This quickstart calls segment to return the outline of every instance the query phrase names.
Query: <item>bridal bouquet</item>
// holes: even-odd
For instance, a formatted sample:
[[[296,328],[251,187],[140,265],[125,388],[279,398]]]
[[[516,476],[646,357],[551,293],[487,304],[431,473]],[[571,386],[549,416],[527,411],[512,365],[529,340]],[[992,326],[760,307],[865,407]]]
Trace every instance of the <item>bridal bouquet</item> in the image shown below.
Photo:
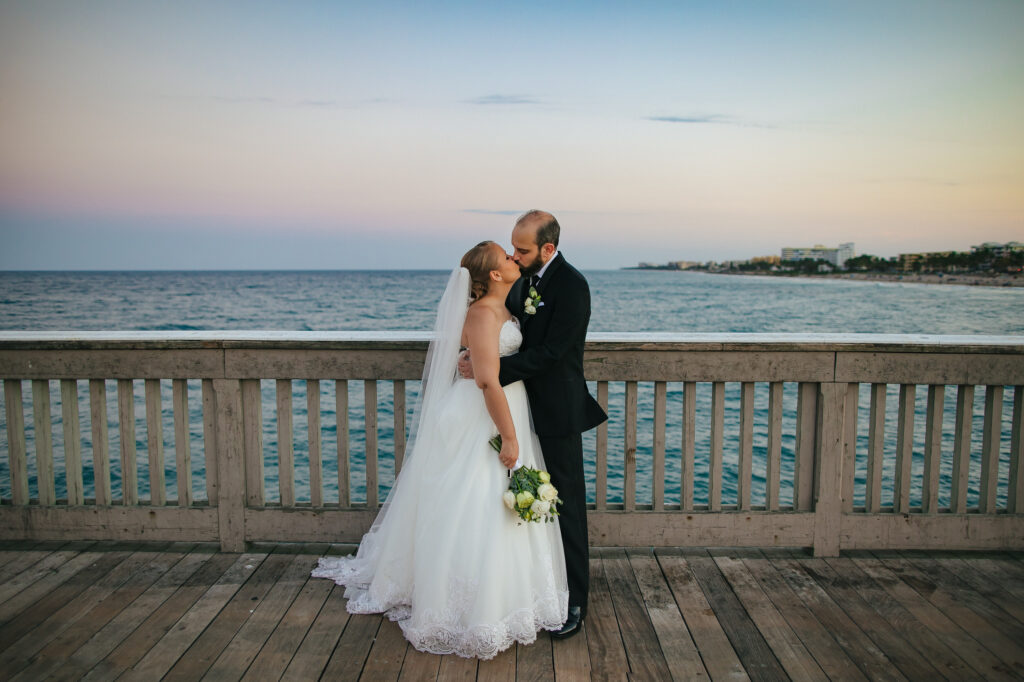
[[[520,466],[510,472],[510,486],[503,494],[503,502],[508,509],[518,514],[524,522],[552,522],[559,514],[557,505],[562,503],[557,490],[550,482],[550,476],[548,472],[523,466]],[[488,441],[492,448],[499,452],[501,448],[501,439],[500,435]]]

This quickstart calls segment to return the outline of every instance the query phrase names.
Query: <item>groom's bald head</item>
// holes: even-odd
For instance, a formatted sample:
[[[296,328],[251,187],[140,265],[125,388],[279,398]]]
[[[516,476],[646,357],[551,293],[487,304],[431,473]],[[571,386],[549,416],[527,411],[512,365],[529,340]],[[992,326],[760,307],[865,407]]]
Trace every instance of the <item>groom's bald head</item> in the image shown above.
[[[523,276],[529,276],[537,272],[556,253],[560,234],[560,227],[556,219],[550,213],[532,209],[518,218],[512,232],[513,257],[519,265]]]
[[[554,216],[547,212],[534,209],[525,213],[518,218],[514,227],[513,234],[522,228],[524,236],[530,233],[534,238],[534,243],[540,248],[549,243],[557,249],[560,235],[560,227]]]

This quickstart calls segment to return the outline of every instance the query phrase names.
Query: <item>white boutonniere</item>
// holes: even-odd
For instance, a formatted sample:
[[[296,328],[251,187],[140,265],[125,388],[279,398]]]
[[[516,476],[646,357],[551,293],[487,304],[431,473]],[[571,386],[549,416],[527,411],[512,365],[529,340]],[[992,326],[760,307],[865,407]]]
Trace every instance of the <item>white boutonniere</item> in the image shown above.
[[[543,305],[541,298],[535,287],[531,286],[529,290],[528,295],[524,302],[524,312],[529,315],[533,315],[536,314],[538,308]]]

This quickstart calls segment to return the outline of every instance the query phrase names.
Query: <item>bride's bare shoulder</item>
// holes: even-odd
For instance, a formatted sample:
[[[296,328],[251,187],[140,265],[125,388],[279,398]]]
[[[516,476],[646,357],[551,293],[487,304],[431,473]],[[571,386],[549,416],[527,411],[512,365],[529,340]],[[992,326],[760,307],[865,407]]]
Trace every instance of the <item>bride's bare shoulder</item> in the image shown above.
[[[468,308],[466,318],[467,326],[486,328],[500,326],[504,321],[502,315],[504,311],[498,309],[497,305],[489,305],[488,302],[481,301],[473,304]]]

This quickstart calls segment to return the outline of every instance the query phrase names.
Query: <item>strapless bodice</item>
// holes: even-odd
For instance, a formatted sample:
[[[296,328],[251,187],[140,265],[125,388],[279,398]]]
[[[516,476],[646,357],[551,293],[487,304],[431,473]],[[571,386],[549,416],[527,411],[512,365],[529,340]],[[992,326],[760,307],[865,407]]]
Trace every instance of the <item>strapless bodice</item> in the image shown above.
[[[519,323],[517,318],[513,317],[502,324],[499,334],[499,356],[506,356],[518,352],[523,340],[522,334],[519,327]]]

